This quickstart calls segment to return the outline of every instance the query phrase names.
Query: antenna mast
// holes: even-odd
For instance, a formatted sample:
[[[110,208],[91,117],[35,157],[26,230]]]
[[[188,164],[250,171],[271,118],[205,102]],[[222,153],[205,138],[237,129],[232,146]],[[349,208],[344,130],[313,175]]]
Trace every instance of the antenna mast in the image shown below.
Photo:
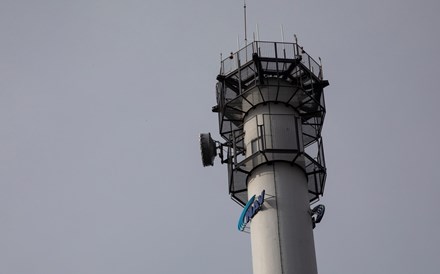
[[[246,0],[244,0],[244,28],[245,34],[244,32],[245,36],[245,47],[247,44],[247,19],[246,4]]]

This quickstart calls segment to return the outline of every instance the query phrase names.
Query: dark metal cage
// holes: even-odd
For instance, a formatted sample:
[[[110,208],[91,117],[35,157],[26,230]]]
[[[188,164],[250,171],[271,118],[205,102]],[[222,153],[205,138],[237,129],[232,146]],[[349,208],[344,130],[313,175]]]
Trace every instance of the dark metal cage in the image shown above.
[[[217,105],[213,107],[213,111],[218,113],[220,134],[225,141],[221,146],[225,156],[222,162],[228,164],[229,190],[232,198],[240,204],[245,205],[247,201],[247,175],[257,166],[275,161],[284,161],[300,166],[304,171],[308,179],[309,198],[311,203],[316,202],[323,194],[326,176],[326,171],[321,133],[325,114],[325,104],[323,90],[329,84],[327,80],[323,80],[322,67],[312,58],[296,43],[288,43],[255,41],[251,43],[222,61],[216,89]],[[251,147],[252,151],[246,155],[243,126],[246,113],[260,104],[281,103],[294,109],[299,116],[287,115],[280,118],[298,129],[296,135],[288,136],[292,141],[292,146],[272,148],[265,140],[265,119],[270,119],[269,116],[254,120],[258,129],[258,137]]]

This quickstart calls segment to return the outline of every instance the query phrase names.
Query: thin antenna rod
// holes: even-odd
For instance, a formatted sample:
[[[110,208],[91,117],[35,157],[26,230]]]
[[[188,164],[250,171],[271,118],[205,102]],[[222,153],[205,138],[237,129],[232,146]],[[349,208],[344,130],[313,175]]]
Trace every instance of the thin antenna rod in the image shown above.
[[[258,24],[256,24],[256,29],[257,37],[257,41],[260,41],[260,35],[259,31]]]
[[[241,48],[240,43],[240,37],[241,36],[237,35],[237,51],[240,51]]]
[[[283,46],[283,50],[284,58],[286,58],[286,53],[285,46],[284,41],[285,43],[284,38],[284,31],[282,23],[280,26],[281,33],[281,37]]]
[[[284,31],[282,23],[280,26],[281,34],[282,41],[284,44]]]
[[[221,66],[220,69],[220,73],[221,75],[224,71],[224,68],[223,55],[224,54],[220,53],[220,62]]]
[[[245,34],[244,32],[245,36],[245,47],[247,44],[247,19],[246,4],[246,0],[244,0],[244,28]]]

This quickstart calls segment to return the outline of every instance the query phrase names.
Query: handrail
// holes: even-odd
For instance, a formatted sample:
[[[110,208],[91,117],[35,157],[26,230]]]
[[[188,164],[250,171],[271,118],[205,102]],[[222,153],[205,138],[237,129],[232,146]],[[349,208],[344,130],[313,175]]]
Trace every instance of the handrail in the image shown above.
[[[252,55],[256,53],[263,58],[286,59],[301,59],[301,63],[315,76],[320,80],[322,77],[322,66],[317,62],[308,54],[303,49],[303,48],[296,43],[280,42],[258,41],[254,41],[229,56],[221,61],[220,75],[226,75],[236,70],[240,67],[245,66],[248,62],[252,61]]]

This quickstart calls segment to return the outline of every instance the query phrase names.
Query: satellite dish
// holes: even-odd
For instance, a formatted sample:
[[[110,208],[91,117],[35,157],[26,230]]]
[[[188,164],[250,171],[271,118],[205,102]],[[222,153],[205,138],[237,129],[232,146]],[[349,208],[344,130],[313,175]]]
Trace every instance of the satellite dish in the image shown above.
[[[314,229],[316,225],[316,224],[321,222],[322,219],[324,215],[325,211],[325,206],[321,204],[311,210],[312,220],[312,224]]]
[[[314,214],[316,214],[316,223],[319,223],[322,219],[324,215],[325,211],[325,206],[321,204],[317,206],[312,210],[313,215]]]
[[[215,157],[217,155],[216,148],[216,144],[214,140],[211,137],[210,133],[201,133],[200,136],[200,144],[202,160],[202,163],[204,167],[209,166],[213,166]]]

